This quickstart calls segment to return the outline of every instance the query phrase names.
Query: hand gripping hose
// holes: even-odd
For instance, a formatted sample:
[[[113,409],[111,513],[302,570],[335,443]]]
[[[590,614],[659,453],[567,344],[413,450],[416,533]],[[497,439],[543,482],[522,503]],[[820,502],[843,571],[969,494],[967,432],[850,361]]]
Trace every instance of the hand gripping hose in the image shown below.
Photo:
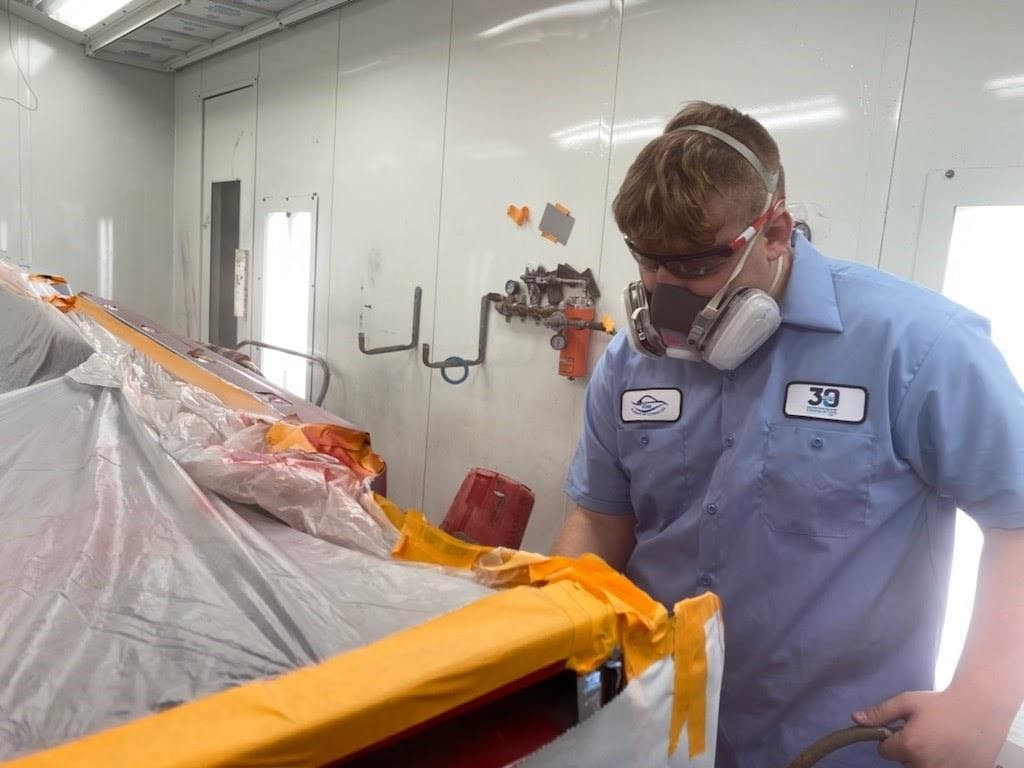
[[[854,726],[828,734],[812,744],[802,752],[789,764],[786,768],[808,768],[816,764],[824,757],[842,748],[859,742],[876,741],[881,742],[894,735],[900,728],[878,727],[864,727]]]

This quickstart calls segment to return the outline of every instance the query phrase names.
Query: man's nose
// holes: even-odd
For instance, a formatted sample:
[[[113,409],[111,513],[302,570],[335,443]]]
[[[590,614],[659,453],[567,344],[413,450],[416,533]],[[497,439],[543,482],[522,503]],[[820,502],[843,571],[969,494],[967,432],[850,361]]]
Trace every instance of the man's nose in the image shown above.
[[[659,265],[656,274],[656,281],[660,283],[673,285],[681,287],[686,287],[686,281],[676,275],[663,265]]]

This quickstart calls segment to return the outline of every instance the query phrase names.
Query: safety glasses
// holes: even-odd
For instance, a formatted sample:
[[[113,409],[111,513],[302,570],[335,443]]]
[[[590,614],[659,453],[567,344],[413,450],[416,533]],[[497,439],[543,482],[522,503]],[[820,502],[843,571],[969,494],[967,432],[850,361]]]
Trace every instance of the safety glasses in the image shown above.
[[[674,276],[680,278],[692,278],[711,274],[721,269],[737,253],[743,249],[779,208],[779,203],[772,205],[729,243],[691,254],[658,254],[641,251],[628,237],[624,237],[626,246],[643,271],[655,272],[662,266]]]

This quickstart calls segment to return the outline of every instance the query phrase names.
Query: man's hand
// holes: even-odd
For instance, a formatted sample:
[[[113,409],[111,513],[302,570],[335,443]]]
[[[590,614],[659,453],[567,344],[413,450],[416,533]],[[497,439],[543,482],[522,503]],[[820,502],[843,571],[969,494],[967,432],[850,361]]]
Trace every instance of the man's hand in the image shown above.
[[[1000,716],[988,717],[983,703],[948,690],[941,692],[921,691],[900,694],[878,705],[853,715],[854,722],[862,726],[883,726],[903,719],[907,722],[898,733],[881,743],[879,753],[885,759],[903,763],[910,768],[993,768],[1006,738],[1010,723]]]

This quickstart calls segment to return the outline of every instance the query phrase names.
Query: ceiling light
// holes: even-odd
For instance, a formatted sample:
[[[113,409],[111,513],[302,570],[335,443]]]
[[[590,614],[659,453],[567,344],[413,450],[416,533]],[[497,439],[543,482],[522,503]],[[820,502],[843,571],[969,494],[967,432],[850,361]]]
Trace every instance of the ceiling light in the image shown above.
[[[47,11],[50,17],[78,31],[83,32],[128,5],[132,0],[65,0],[54,5]]]

